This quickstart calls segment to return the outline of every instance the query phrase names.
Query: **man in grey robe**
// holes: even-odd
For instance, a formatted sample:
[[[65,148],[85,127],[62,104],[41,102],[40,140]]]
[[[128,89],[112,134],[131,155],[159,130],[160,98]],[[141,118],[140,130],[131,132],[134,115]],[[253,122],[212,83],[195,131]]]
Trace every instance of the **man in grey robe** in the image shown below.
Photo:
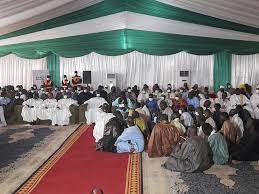
[[[170,156],[167,160],[162,166],[163,167],[167,169],[172,171],[185,172],[193,172],[202,171],[208,169],[210,166],[212,153],[208,143],[202,138],[198,136],[197,135],[197,128],[195,127],[190,127],[188,130],[187,134],[188,136],[185,142],[181,144],[181,143],[173,150]]]

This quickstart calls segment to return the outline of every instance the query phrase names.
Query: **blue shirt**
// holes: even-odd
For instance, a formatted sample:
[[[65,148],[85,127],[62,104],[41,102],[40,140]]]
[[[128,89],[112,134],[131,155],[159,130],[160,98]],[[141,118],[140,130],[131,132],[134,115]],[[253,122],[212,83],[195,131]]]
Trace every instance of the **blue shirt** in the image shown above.
[[[146,105],[148,109],[154,109],[158,110],[159,108],[157,104],[157,101],[156,100],[152,100],[152,101],[147,100]]]
[[[136,126],[133,126],[126,128],[123,132],[118,138],[115,143],[116,148],[118,153],[130,152],[131,146],[133,146],[135,151],[134,151],[135,153],[142,152],[144,149],[144,145],[145,145],[144,141],[144,137],[142,133],[139,128],[135,125]]]
[[[9,104],[11,100],[9,98],[5,97],[0,97],[0,105],[5,105]]]
[[[182,93],[182,98],[185,100],[189,99],[188,98],[188,91]]]
[[[196,108],[200,107],[200,102],[198,98],[196,97],[191,98],[193,99],[187,98],[187,105],[193,105],[195,109]]]

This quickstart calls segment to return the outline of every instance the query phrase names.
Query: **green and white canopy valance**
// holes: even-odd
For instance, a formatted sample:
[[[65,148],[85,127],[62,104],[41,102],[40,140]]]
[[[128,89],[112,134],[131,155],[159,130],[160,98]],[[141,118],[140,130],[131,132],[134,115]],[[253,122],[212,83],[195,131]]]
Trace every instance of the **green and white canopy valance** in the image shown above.
[[[66,57],[72,57],[81,56],[93,52],[108,55],[118,55],[131,52],[135,50],[143,53],[155,55],[166,55],[184,51],[192,53],[205,55],[225,51],[236,54],[251,54],[259,52],[259,32],[258,28],[208,16],[180,8],[174,5],[174,1],[164,0],[157,1],[153,0],[107,0],[103,1],[91,1],[91,5],[78,11],[62,16],[13,32],[0,36],[0,56],[12,53],[25,58],[38,58],[46,56],[50,53],[54,53]]]

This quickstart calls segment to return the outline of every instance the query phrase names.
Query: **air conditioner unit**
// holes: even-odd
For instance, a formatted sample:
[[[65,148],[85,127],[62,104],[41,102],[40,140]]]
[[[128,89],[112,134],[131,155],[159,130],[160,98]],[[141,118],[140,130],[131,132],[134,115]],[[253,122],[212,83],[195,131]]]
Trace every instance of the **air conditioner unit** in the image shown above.
[[[187,83],[189,86],[191,83],[190,84],[191,80],[190,71],[186,70],[181,70],[180,72],[179,70],[178,79],[178,87],[184,86],[182,85],[185,83]]]
[[[117,86],[117,74],[115,73],[107,73],[107,84],[109,87],[110,90],[112,86]]]

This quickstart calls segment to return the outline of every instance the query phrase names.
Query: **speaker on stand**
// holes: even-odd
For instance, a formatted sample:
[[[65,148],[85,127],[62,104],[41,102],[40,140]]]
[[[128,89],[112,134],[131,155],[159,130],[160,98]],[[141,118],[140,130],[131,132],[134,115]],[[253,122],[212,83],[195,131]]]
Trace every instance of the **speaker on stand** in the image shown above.
[[[83,71],[83,84],[91,84],[91,71]]]

